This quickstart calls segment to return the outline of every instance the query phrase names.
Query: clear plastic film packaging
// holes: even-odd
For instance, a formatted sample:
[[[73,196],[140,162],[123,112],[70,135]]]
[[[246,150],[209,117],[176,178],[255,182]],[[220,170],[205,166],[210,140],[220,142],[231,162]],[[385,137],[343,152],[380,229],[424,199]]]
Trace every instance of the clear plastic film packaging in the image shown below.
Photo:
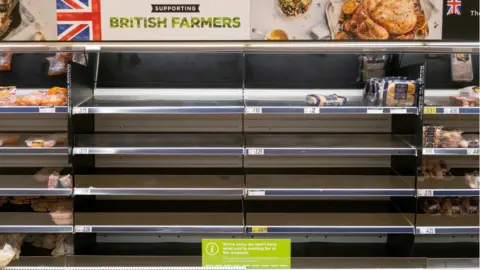
[[[13,53],[9,52],[4,52],[6,53],[0,53],[0,71],[10,71],[11,69],[11,64]]]

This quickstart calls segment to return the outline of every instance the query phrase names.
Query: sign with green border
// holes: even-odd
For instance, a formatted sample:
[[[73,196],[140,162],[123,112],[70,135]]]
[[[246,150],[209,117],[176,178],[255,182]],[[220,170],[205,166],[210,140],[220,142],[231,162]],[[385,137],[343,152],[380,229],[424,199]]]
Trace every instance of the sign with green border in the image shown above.
[[[287,269],[291,268],[291,239],[202,239],[202,267],[245,267],[248,269]]]

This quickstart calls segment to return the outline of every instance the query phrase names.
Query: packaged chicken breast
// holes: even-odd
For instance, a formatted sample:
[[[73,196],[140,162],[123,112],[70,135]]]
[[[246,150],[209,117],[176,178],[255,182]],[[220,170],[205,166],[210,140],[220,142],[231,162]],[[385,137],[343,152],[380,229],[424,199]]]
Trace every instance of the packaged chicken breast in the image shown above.
[[[1,134],[0,135],[0,146],[12,144],[14,144],[18,141],[20,137],[19,135]]]
[[[10,71],[11,69],[11,61],[13,54],[14,53],[8,52],[4,53],[0,53],[0,71]]]
[[[36,148],[49,147],[54,147],[57,143],[57,141],[50,135],[51,136],[38,135],[40,136],[31,137],[24,141],[28,147]]]
[[[41,105],[43,100],[47,93],[38,91],[36,92],[34,92],[29,95],[20,98],[20,105],[25,106],[39,106]]]
[[[67,64],[65,59],[63,58],[59,58],[55,56],[51,56],[53,57],[47,57],[46,59],[49,63],[48,75],[51,76],[56,76],[61,75],[66,73],[67,69]]]

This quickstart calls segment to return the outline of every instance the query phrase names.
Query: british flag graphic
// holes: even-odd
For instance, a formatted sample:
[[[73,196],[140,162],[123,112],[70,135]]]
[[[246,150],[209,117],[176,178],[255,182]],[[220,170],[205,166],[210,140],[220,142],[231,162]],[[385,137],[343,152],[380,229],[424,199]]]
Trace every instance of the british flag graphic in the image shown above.
[[[101,30],[101,15],[100,4],[101,0],[56,0],[57,18],[57,34],[58,40],[65,41],[77,41],[100,40],[102,39]]]
[[[448,0],[447,3],[447,14],[445,15],[461,15],[461,10],[462,4],[461,0]]]

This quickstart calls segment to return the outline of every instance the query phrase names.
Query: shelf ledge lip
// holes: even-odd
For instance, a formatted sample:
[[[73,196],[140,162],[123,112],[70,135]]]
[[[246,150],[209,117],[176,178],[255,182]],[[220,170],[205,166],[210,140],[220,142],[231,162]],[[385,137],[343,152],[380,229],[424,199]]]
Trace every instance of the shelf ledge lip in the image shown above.
[[[422,154],[425,155],[448,155],[467,156],[476,156],[480,155],[480,148],[422,148]]]
[[[0,106],[0,113],[6,113],[4,114],[15,113],[19,113],[17,114],[26,113],[24,114],[33,113],[40,113],[45,114],[43,113],[54,114],[64,114],[68,113],[68,107],[66,106]]]
[[[243,155],[244,149],[240,147],[75,147],[73,150],[73,155],[173,155],[171,156],[179,155],[183,156],[188,155],[227,156]]]
[[[417,226],[415,232],[416,234],[421,235],[432,235],[447,234],[447,235],[451,234],[458,235],[456,234],[471,235],[471,234],[478,235],[480,232],[480,227],[478,226]]]
[[[35,148],[24,146],[26,147],[16,147],[2,146],[4,147],[0,147],[0,155],[60,155],[64,156],[68,155],[68,147],[54,147],[46,148],[48,147],[40,148]]]
[[[65,42],[3,42],[0,46],[0,51],[27,52],[59,52],[63,51],[76,52],[170,52],[282,52],[301,53],[348,52],[356,52],[360,51],[369,52],[426,52],[430,53],[441,52],[447,53],[456,52],[461,52],[466,53],[479,51],[479,42],[434,42],[420,41],[398,42],[370,41],[284,41],[280,42],[270,41],[182,41],[178,42],[170,41],[162,41],[150,42],[146,41],[138,42],[114,42],[104,41],[102,42],[77,42],[73,43]]]
[[[463,188],[465,189],[418,189],[417,192],[417,196],[420,197],[443,197],[470,196],[480,196],[480,189],[469,189]]]
[[[205,226],[199,225],[195,226],[189,225],[190,226],[174,225],[167,226],[143,225],[75,225],[75,233],[188,233],[218,233],[223,234],[227,233],[238,234],[245,234],[245,228],[243,225],[219,226]]]
[[[236,197],[243,196],[244,192],[244,188],[94,188],[96,187],[84,188],[77,187],[73,190],[75,195],[102,195],[106,196],[111,195],[130,195],[134,196],[138,195],[149,196],[211,196],[232,197]]]
[[[293,155],[308,156],[331,155],[416,155],[417,152],[415,148],[411,147],[399,148],[350,148],[308,147],[300,148],[288,147],[283,148],[269,147],[247,147],[245,152],[247,156],[272,156]]]
[[[80,107],[82,106],[73,108],[72,113],[76,115],[81,114],[244,114],[244,107],[240,106],[206,106],[184,107],[180,106],[176,107]]]
[[[335,196],[342,197],[340,196],[379,197],[389,196],[404,197],[411,197],[415,196],[415,189],[412,188],[408,189],[371,189],[367,188],[363,189],[345,189],[337,188],[339,189],[330,188],[322,189],[318,188],[310,189],[306,188],[302,189],[276,188],[247,188],[247,197],[326,197]]]
[[[70,188],[0,188],[0,196],[68,196],[72,195],[72,189]]]
[[[447,106],[425,106],[424,109],[424,114],[436,114],[455,115],[459,115],[457,114],[464,115],[471,115],[469,114],[479,115],[480,113],[480,107],[467,107]]]
[[[245,106],[245,114],[249,115],[268,114],[300,114],[311,115],[334,114],[382,114],[386,115],[395,114],[418,114],[418,107],[359,107],[361,106],[353,107],[326,107],[304,106]]]
[[[267,226],[257,225],[259,226],[246,225],[247,233],[252,234],[283,234],[287,233],[298,234],[367,234],[413,234],[414,232],[414,226],[276,226]]]
[[[73,233],[73,225],[0,225],[0,233]]]

